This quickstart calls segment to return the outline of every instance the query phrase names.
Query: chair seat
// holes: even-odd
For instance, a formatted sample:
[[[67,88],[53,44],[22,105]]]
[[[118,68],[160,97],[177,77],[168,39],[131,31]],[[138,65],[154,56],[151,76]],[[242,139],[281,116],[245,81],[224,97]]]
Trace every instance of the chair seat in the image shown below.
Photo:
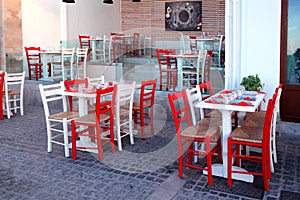
[[[263,129],[264,127],[264,119],[260,118],[248,118],[241,123],[241,127],[249,128],[258,129]]]
[[[222,113],[218,110],[214,110],[210,112],[205,114],[205,117],[208,118],[220,118],[218,117],[222,118]],[[232,112],[231,115],[232,118],[236,116],[234,115],[238,114],[236,112]]]
[[[222,126],[222,119],[220,118],[205,118],[201,119],[201,120],[197,122],[197,126],[215,127],[219,127]]]
[[[262,141],[263,129],[248,128],[242,127],[237,127],[230,135],[230,136],[232,139],[233,140],[247,142],[258,143],[262,143]]]
[[[181,135],[181,136],[193,138],[204,138],[208,136],[211,137],[218,133],[219,132],[219,128],[217,127],[213,127],[201,126],[197,125],[195,126],[191,126],[185,129],[180,133]]]
[[[260,111],[258,112],[247,112],[245,116],[245,118],[261,118],[259,119],[264,118],[265,118],[265,116],[266,112],[264,111]]]
[[[133,110],[139,110],[141,107],[145,108],[149,108],[151,105],[147,103],[144,103],[142,107],[140,103],[141,102],[133,102]]]
[[[78,117],[78,112],[70,111],[66,111],[68,112],[62,112],[50,115],[49,118],[50,119],[63,120],[61,119],[66,118],[68,120],[73,118]]]
[[[8,93],[8,95],[15,95],[20,94],[20,90],[9,90]]]
[[[91,113],[75,119],[74,121],[77,123],[95,124],[96,124],[96,120],[95,113]],[[108,114],[104,114],[100,116],[100,122],[102,122],[106,121],[110,119],[110,115]]]

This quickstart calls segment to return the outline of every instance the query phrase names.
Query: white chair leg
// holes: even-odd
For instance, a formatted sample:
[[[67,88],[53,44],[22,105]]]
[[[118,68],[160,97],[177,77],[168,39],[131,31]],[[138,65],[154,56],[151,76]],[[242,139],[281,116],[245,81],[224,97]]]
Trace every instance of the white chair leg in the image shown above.
[[[69,157],[70,156],[69,153],[69,149],[68,134],[68,127],[67,120],[65,117],[63,120],[63,129],[64,143],[65,157]]]
[[[8,99],[8,97],[6,94],[6,110],[7,118],[10,119],[10,103]]]
[[[130,143],[132,145],[134,145],[133,128],[132,127],[132,112],[129,116],[129,129]]]
[[[46,124],[47,128],[47,141],[48,145],[47,146],[47,150],[48,152],[52,152],[52,137],[51,126],[51,122],[47,120]]]
[[[122,144],[121,140],[120,127],[120,122],[116,122],[118,123],[117,128],[117,136],[118,150],[121,151],[122,151]]]
[[[14,109],[14,113],[17,113],[17,104],[16,95],[13,95],[13,99]]]

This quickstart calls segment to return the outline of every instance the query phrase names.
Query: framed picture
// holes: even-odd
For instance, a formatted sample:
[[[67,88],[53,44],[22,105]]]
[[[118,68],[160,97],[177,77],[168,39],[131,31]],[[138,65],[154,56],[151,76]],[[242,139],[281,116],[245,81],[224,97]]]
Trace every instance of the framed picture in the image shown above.
[[[182,1],[180,2],[165,2],[165,30],[170,31],[201,31],[202,29],[202,1]]]

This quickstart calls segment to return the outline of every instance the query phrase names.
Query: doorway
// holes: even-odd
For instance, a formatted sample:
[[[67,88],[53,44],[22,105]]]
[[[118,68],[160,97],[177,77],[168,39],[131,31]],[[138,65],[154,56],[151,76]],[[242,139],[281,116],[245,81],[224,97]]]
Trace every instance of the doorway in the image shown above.
[[[281,102],[281,118],[283,121],[296,122],[300,122],[300,33],[300,23],[299,25],[300,17],[300,0],[282,0],[281,29],[281,36],[280,71],[280,82],[283,83],[283,90]]]

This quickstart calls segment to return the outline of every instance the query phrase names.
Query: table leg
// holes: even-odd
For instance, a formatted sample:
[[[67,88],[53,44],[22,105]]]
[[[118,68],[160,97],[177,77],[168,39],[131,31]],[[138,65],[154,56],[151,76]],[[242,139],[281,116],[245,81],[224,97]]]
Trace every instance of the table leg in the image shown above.
[[[223,164],[213,164],[212,169],[212,171],[213,175],[222,177],[227,178],[228,164],[227,162],[228,158],[228,148],[227,150],[228,142],[228,137],[230,134],[232,130],[231,125],[231,115],[232,111],[226,110],[221,110],[222,114],[222,126],[223,126],[221,135],[222,155]],[[233,179],[240,180],[247,182],[253,182],[254,176],[249,174],[233,174],[232,177]],[[242,168],[233,165],[232,170],[236,170],[245,171],[247,171]],[[206,173],[203,174],[208,174],[205,170]]]

